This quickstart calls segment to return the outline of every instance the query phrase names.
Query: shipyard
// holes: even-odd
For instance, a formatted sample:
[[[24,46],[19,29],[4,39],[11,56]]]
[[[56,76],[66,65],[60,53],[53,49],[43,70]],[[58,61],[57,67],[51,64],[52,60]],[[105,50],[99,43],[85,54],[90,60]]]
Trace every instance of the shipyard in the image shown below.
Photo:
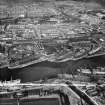
[[[99,0],[38,0],[9,0],[0,0],[0,105],[63,105],[105,105],[105,5],[105,1],[103,0],[97,1]]]

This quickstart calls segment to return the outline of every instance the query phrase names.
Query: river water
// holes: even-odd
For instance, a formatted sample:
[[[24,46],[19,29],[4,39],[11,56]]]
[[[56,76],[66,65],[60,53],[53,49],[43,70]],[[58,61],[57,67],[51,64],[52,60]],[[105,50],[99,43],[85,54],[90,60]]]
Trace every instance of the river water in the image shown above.
[[[88,67],[89,66],[93,67],[98,66],[105,66],[105,56],[98,56],[100,57],[95,57],[87,59],[83,59],[76,61],[70,61],[63,63],[55,63],[47,62],[47,61],[31,65],[30,66],[19,69],[16,69],[10,70],[7,68],[1,69],[0,72],[0,80],[10,80],[12,76],[12,79],[18,79],[20,78],[22,82],[28,82],[37,80],[42,79],[49,78],[53,78],[57,76],[57,74],[66,73],[70,73],[68,74],[75,73],[77,68],[81,66],[83,67],[86,66]]]

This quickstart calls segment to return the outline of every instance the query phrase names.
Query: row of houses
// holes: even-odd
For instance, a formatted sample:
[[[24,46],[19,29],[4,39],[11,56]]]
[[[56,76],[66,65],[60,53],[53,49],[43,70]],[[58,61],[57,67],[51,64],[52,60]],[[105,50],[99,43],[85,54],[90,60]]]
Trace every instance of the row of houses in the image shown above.
[[[46,15],[50,15],[55,14],[53,15],[57,14],[55,9],[54,11],[54,8],[50,7],[52,8],[43,7],[45,6],[34,5],[30,5],[26,6],[22,5],[16,5],[11,7],[3,5],[4,6],[0,5],[0,18],[12,17],[16,17],[23,16],[24,17],[25,16],[32,17],[36,17]]]

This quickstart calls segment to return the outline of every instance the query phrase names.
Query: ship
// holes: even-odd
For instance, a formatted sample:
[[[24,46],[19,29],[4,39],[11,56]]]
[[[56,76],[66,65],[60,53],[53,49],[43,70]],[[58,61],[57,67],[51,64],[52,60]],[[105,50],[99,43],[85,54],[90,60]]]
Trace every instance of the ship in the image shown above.
[[[105,67],[98,67],[94,68],[90,68],[92,69],[86,68],[81,68],[77,70],[79,72],[84,74],[88,74],[93,75],[91,74],[96,75],[101,75],[102,76],[103,75],[104,77],[105,73]]]

